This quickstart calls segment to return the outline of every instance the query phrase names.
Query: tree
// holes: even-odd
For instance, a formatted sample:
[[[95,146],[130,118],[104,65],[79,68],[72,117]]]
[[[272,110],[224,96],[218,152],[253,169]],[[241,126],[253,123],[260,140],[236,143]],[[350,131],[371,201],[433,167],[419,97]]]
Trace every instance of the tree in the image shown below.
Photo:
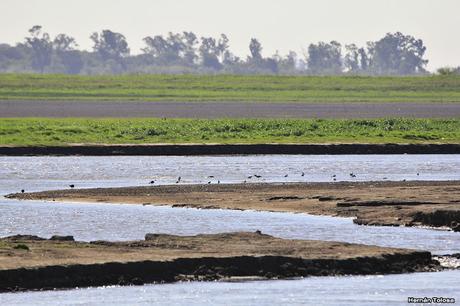
[[[363,48],[358,48],[355,44],[345,45],[346,53],[344,59],[344,65],[347,71],[351,73],[362,73],[367,72],[369,64],[369,59],[366,50]]]
[[[361,70],[364,72],[368,71],[370,63],[369,55],[368,54],[364,48],[359,48],[358,50],[360,61]]]
[[[437,74],[442,76],[446,76],[459,75],[460,73],[460,67],[455,68],[451,67],[442,67],[438,69],[437,70]]]
[[[230,63],[232,60],[232,56],[228,49],[229,49],[228,43],[229,41],[225,34],[221,34],[220,38],[218,40],[212,37],[201,37],[201,44],[199,48],[199,51],[201,62],[204,67],[211,68],[215,70],[219,70],[223,68],[223,63]]]
[[[317,74],[342,74],[342,61],[341,44],[335,41],[331,41],[330,43],[320,42],[317,44],[310,44],[308,51],[308,59],[307,57],[308,70],[310,73]]]
[[[223,67],[219,60],[219,51],[218,44],[215,38],[209,37],[201,37],[201,44],[199,48],[199,52],[201,60],[202,65],[205,67],[214,69],[219,71]]]
[[[57,51],[70,51],[75,50],[78,46],[75,39],[65,34],[58,34],[53,41],[53,49]]]
[[[183,32],[182,37],[183,44],[184,46],[183,50],[183,54],[182,56],[186,64],[190,65],[194,65],[197,60],[198,57],[196,53],[196,47],[198,43],[198,39],[196,35],[192,32]]]
[[[52,54],[53,48],[52,43],[50,40],[49,34],[42,32],[42,26],[36,25],[29,30],[30,36],[25,38],[25,45],[31,49],[32,53],[31,57],[32,63],[32,68],[38,72],[43,73],[46,66],[50,65],[51,61]]]
[[[284,73],[285,74],[293,74],[297,73],[297,66],[298,58],[297,54],[293,51],[289,51],[288,55],[284,57],[280,56],[278,52],[273,56],[273,60],[277,61],[277,66],[280,72]]]
[[[261,43],[256,38],[252,38],[249,45],[249,48],[251,55],[248,57],[247,62],[250,72],[257,73],[278,73],[279,55],[275,54],[272,58],[263,58],[262,53],[263,48]]]
[[[113,32],[109,30],[104,30],[99,34],[95,32],[89,37],[93,40],[94,44],[93,48],[96,53],[98,53],[103,60],[112,60],[119,61],[130,54],[130,50],[127,42],[125,36],[119,33]]]
[[[166,38],[160,35],[152,37],[146,37],[143,39],[146,47],[142,49],[144,53],[153,57],[158,64],[162,65],[183,64],[191,66],[195,64],[197,58],[196,51],[196,47],[198,40],[196,36],[193,32],[173,33],[170,32]]]
[[[417,39],[412,36],[397,32],[393,34],[389,33],[379,41],[368,43],[368,48],[370,56],[370,69],[377,74],[393,74],[408,75],[426,72],[425,67],[428,61],[423,58],[426,51],[426,47],[421,39]]]
[[[254,61],[261,60],[262,58],[262,54],[261,54],[263,49],[261,44],[257,39],[253,38],[252,37],[249,47],[251,55],[251,59]]]
[[[81,52],[75,49],[79,46],[78,45],[73,37],[68,36],[65,34],[58,34],[53,41],[53,46],[55,57],[57,58],[58,66],[62,66],[62,72],[70,74],[78,74],[82,69],[84,64],[82,59]]]
[[[345,45],[346,53],[344,59],[344,65],[348,72],[356,72],[360,71],[360,62],[359,57],[358,48],[355,44]]]

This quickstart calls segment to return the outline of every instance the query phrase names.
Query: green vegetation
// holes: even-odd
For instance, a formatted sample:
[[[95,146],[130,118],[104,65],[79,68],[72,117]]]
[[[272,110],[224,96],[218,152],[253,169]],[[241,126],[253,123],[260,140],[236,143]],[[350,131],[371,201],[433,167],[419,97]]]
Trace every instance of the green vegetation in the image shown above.
[[[268,120],[256,119],[247,119],[229,120],[225,119],[211,120],[181,119],[42,119],[29,118],[25,119],[1,119],[0,124],[0,145],[62,145],[82,143],[108,144],[171,143],[326,143],[330,142],[343,143],[460,143],[460,119],[441,120],[435,119],[387,119],[365,120],[322,120],[272,119]]]
[[[27,250],[28,252],[29,248],[27,245],[23,244],[18,244],[13,247],[15,249],[22,250]]]
[[[144,75],[98,76],[40,75],[0,74],[0,99],[83,100],[185,101],[239,101],[282,102],[460,102],[460,76],[393,77],[336,77],[274,76],[241,76],[219,75],[215,76],[171,75]]]

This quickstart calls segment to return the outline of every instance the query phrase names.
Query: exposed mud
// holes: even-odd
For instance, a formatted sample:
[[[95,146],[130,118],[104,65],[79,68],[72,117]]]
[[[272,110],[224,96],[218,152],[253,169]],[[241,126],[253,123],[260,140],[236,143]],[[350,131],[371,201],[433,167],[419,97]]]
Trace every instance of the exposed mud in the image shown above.
[[[189,280],[210,280],[291,278],[309,276],[387,274],[421,271],[436,271],[442,269],[438,261],[433,260],[430,253],[418,251],[343,243],[302,240],[287,240],[276,238],[257,232],[255,233],[234,233],[210,235],[178,236],[159,234],[147,234],[145,240],[122,242],[75,242],[70,236],[63,239],[45,239],[34,236],[17,236],[0,239],[0,292],[112,285],[139,285],[147,283],[159,283]]]
[[[131,144],[121,145],[96,145],[86,144],[84,145],[52,146],[0,146],[0,156],[91,156],[173,156],[177,155],[184,156],[223,155],[280,154],[336,155],[353,154],[460,154],[460,144],[161,144],[135,145]]]

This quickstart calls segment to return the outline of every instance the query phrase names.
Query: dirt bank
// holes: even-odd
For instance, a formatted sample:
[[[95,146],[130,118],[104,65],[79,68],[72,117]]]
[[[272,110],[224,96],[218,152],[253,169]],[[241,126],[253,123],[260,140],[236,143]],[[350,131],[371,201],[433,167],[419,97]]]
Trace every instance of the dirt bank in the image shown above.
[[[235,278],[287,278],[313,275],[378,274],[401,273],[419,271],[431,271],[440,269],[439,263],[433,260],[429,252],[332,242],[300,240],[284,240],[257,232],[255,233],[232,233],[211,235],[179,236],[156,234],[147,234],[143,241],[116,242],[97,241],[89,243],[73,241],[72,237],[54,237],[50,240],[32,236],[16,236],[0,239],[0,292],[11,291],[94,286],[139,284],[159,282],[171,282],[183,280],[213,280]]]
[[[434,182],[416,182],[312,183],[275,184],[187,185],[92,189],[51,191],[8,195],[9,198],[28,200],[55,200],[83,202],[142,204],[147,205],[169,205],[177,207],[188,207],[208,209],[231,209],[244,210],[248,209],[270,211],[304,213],[336,216],[355,217],[354,222],[361,225],[416,226],[448,227],[455,231],[460,231],[460,181]]]
[[[0,146],[0,156],[44,156],[48,155],[61,156],[70,156],[74,155],[87,156],[130,156],[135,155],[139,156],[143,155],[148,156],[167,156],[178,155],[185,156],[208,155],[232,155],[265,154],[297,154],[320,155],[329,154],[329,155],[352,154],[460,154],[460,144],[151,144],[149,145],[80,145],[58,146]]]

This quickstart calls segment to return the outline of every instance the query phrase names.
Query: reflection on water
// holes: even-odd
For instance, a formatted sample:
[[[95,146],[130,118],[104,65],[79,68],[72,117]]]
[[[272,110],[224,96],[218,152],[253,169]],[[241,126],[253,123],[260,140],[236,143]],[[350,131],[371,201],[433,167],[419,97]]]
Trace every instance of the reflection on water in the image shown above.
[[[67,188],[70,183],[80,187],[96,187],[144,185],[152,179],[161,184],[171,184],[180,175],[184,183],[200,183],[219,180],[224,183],[240,182],[255,174],[263,175],[259,181],[271,182],[296,181],[331,181],[333,173],[337,175],[337,180],[460,180],[460,157],[456,155],[442,155],[362,156],[228,156],[206,157],[0,157],[0,195],[24,189],[30,191]],[[259,230],[279,237],[344,241],[387,246],[404,247],[428,250],[440,254],[460,252],[460,235],[456,233],[412,228],[370,227],[353,225],[351,219],[277,213],[184,209],[135,205],[85,204],[66,204],[35,202],[19,202],[0,198],[0,237],[15,234],[35,234],[47,237],[55,234],[73,235],[80,240],[106,239],[111,240],[141,239],[147,233],[157,232],[177,234],[188,234]],[[377,277],[343,277],[307,278],[302,280],[242,283],[187,283],[130,287],[117,287],[47,292],[34,292],[0,295],[0,305],[86,305],[90,304],[133,305],[167,304],[172,305],[213,305],[217,304],[238,305],[284,304],[301,305],[381,305],[396,304],[407,305],[407,296],[442,296],[459,298],[460,270],[438,273],[426,273]],[[350,176],[351,171],[356,174],[356,179]]]

